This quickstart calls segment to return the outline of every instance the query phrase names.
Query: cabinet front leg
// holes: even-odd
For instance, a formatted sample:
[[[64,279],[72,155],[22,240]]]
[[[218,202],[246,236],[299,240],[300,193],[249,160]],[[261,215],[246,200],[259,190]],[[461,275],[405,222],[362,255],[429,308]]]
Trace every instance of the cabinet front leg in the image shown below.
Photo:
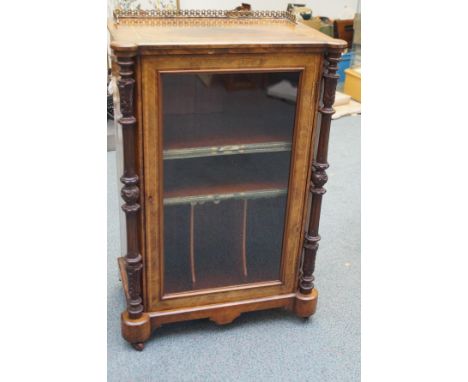
[[[148,314],[144,313],[137,319],[130,318],[128,312],[124,311],[121,317],[121,325],[122,335],[126,341],[130,343],[134,349],[141,351],[144,347],[144,343],[150,338],[152,331],[150,318]]]
[[[299,288],[296,299],[295,308],[296,314],[301,317],[307,317],[315,313],[318,295],[314,285],[314,279],[315,261],[320,239],[319,228],[321,210],[322,202],[322,198],[326,191],[324,186],[328,180],[326,172],[329,166],[327,161],[328,153],[328,148],[331,118],[334,113],[333,105],[338,77],[337,70],[341,55],[341,51],[337,50],[330,50],[325,57],[325,62],[322,81],[323,85],[322,96],[318,112],[320,113],[320,127],[319,138],[315,158],[312,163],[312,170],[310,187],[311,197],[311,205],[308,228],[304,238],[302,265],[301,266],[299,280]]]
[[[120,46],[112,45],[117,61],[120,77],[118,83],[120,99],[120,107],[122,116],[119,120],[122,130],[124,172],[120,179],[123,184],[121,191],[122,198],[125,202],[122,207],[126,217],[126,225],[127,245],[125,259],[125,269],[128,287],[126,292],[127,308],[122,314],[122,335],[137,350],[143,350],[143,342],[150,338],[151,328],[149,316],[144,311],[142,292],[142,284],[143,264],[142,257],[139,251],[139,242],[138,223],[141,211],[140,203],[140,179],[136,170],[136,158],[137,148],[136,135],[137,123],[135,107],[135,59],[137,52],[136,46]]]

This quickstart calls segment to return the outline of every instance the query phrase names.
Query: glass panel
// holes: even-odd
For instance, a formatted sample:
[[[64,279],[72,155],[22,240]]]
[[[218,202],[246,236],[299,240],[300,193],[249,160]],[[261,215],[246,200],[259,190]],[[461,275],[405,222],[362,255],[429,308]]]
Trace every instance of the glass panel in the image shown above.
[[[162,74],[164,185],[164,293],[171,293],[275,280],[280,280],[282,246],[285,218],[292,141],[295,118],[297,86],[300,72],[214,74],[210,73]]]

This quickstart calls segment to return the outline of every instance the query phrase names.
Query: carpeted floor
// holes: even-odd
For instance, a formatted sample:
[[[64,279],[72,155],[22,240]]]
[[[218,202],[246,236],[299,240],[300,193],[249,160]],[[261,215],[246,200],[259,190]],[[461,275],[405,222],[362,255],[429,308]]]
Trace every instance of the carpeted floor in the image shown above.
[[[320,233],[322,237],[316,265],[316,285],[319,292],[318,312],[309,320],[303,320],[286,311],[267,311],[244,314],[228,326],[219,326],[207,320],[195,321],[168,325],[156,331],[143,352],[134,351],[120,336],[120,314],[124,309],[124,299],[118,275],[117,259],[120,255],[118,189],[116,171],[115,152],[108,152],[108,377],[108,381],[159,381],[201,381],[281,381],[356,382],[360,380],[360,116],[351,116],[333,121],[330,142],[328,182],[322,210]]]

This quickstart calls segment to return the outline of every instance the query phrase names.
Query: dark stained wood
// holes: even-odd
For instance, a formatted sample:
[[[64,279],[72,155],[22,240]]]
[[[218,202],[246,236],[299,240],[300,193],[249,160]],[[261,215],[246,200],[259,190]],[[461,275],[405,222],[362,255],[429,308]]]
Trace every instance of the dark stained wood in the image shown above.
[[[335,20],[334,23],[334,37],[340,39],[344,40],[346,41],[348,45],[348,49],[351,49],[352,47],[353,38],[354,34],[354,19],[348,19],[344,20]]]
[[[134,74],[135,58],[128,54],[123,56],[116,53],[120,76],[118,83],[120,98],[120,108],[122,116],[119,121],[122,127],[122,131],[124,154],[124,173],[121,178],[121,181],[124,185],[121,190],[122,197],[125,202],[122,208],[126,215],[127,247],[127,252],[125,257],[128,288],[127,309],[130,318],[135,319],[140,318],[143,311],[143,307],[141,294],[142,270],[142,257],[139,251],[138,235],[139,237],[138,226],[140,207],[138,202],[140,193],[139,186],[139,179],[136,173],[136,150],[135,131],[137,122],[135,115],[135,81]]]
[[[334,113],[333,105],[334,101],[337,82],[340,75],[336,74],[341,55],[341,51],[335,51],[331,50],[326,55],[323,86],[322,105],[318,108],[321,115],[321,120],[318,147],[315,158],[312,164],[312,170],[310,190],[312,197],[309,225],[304,242],[304,253],[300,281],[300,291],[304,294],[310,294],[314,288],[314,275],[316,255],[319,246],[318,242],[320,241],[319,228],[322,198],[326,191],[324,187],[328,179],[326,172],[329,166],[327,159],[331,118]]]
[[[279,308],[290,310],[300,317],[308,317],[315,313],[318,296],[313,276],[319,237],[318,233],[322,199],[325,190],[329,133],[337,77],[336,73],[338,60],[347,42],[333,39],[311,28],[283,20],[264,20],[248,21],[234,20],[160,20],[154,23],[109,24],[111,44],[117,65],[113,70],[120,76],[119,84],[124,163],[122,196],[126,203],[122,207],[126,215],[127,249],[124,259],[119,260],[127,306],[121,317],[122,336],[137,350],[141,350],[155,328],[168,323],[203,318],[208,318],[218,324],[230,323],[242,313],[257,310]],[[232,74],[268,72],[293,71],[300,73],[291,152],[291,161],[288,179],[277,178],[274,169],[254,177],[226,174],[224,183],[207,186],[190,177],[190,169],[180,177],[184,182],[163,182],[162,110],[163,106],[161,76],[165,73],[227,73],[225,85],[232,90]],[[168,293],[163,289],[165,256],[163,250],[164,198],[188,195],[231,193],[237,191],[279,189],[288,189],[288,195],[282,195],[286,208],[280,270],[278,277],[265,259],[264,274],[252,275],[249,269],[249,249],[246,237],[249,226],[247,215],[255,211],[255,201],[236,201],[239,207],[229,220],[229,232],[239,240],[231,249],[236,260],[226,266],[228,280],[221,280],[222,274],[210,274],[197,269],[197,237],[194,232],[203,226],[198,220],[202,217],[202,207],[186,205],[184,228],[190,239],[184,243],[183,256],[187,264],[187,280],[194,290],[175,289]],[[166,149],[284,141],[287,137],[279,130],[268,129],[254,133],[247,127],[216,135],[211,133],[209,124],[196,140],[184,140],[183,134],[174,131]],[[172,227],[182,223],[168,216]],[[307,211],[309,184],[311,194],[310,211]],[[323,86],[321,101],[319,85],[322,80]],[[209,235],[204,235],[205,244],[209,242]],[[214,98],[208,106],[216,106]]]

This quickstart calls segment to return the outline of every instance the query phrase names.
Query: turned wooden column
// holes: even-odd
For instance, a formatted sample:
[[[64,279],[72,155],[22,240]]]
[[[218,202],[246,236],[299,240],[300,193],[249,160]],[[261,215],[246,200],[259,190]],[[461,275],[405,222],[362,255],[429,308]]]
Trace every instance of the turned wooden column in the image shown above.
[[[123,184],[121,191],[122,198],[126,202],[121,206],[126,215],[127,252],[125,258],[125,265],[128,281],[128,290],[127,311],[130,319],[137,319],[141,317],[143,311],[143,307],[141,294],[142,272],[142,257],[139,252],[138,233],[138,223],[140,210],[139,197],[140,199],[139,178],[136,172],[136,143],[135,132],[137,125],[134,100],[135,100],[135,79],[134,72],[136,49],[135,51],[115,52],[119,69],[120,78],[118,82],[118,86],[120,98],[120,105],[122,117],[118,120],[122,127],[123,151],[123,162],[124,172],[120,179]]]
[[[324,186],[328,180],[326,172],[329,166],[327,160],[330,128],[332,115],[334,114],[333,104],[335,99],[335,95],[336,87],[339,76],[337,72],[341,55],[341,51],[330,50],[325,57],[323,76],[323,85],[321,102],[318,110],[321,115],[320,122],[320,128],[317,147],[315,157],[312,163],[312,168],[310,188],[311,196],[312,197],[308,229],[305,234],[303,259],[300,277],[300,292],[303,294],[310,294],[314,288],[314,279],[315,261],[320,239],[319,228],[322,198],[326,191]]]

